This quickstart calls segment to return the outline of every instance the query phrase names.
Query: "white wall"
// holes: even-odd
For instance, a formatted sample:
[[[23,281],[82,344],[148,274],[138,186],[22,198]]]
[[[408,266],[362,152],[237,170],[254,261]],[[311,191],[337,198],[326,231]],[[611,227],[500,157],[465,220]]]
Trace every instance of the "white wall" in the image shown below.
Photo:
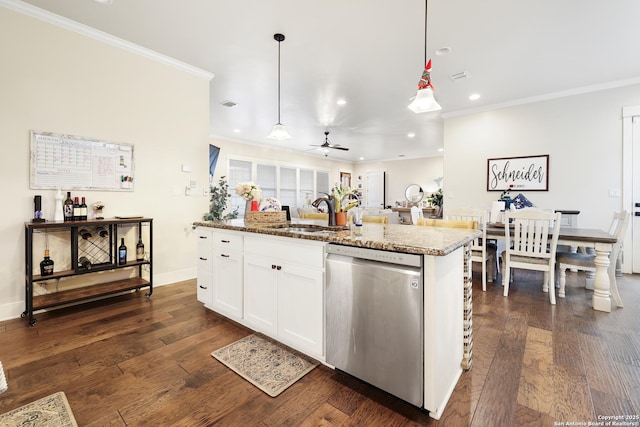
[[[487,158],[550,154],[549,192],[523,192],[523,194],[538,206],[545,208],[579,210],[578,226],[604,229],[608,228],[613,210],[622,209],[622,199],[609,197],[609,189],[622,189],[622,129],[621,112],[623,107],[640,104],[640,85],[634,85],[464,116],[446,119],[444,135],[444,179],[445,208],[465,206],[489,207],[491,202],[498,199],[500,192],[487,192]]]
[[[386,191],[386,204],[394,207],[396,201],[402,202],[406,200],[405,195],[406,187],[411,184],[417,184],[421,185],[425,192],[425,199],[433,192],[437,190],[437,185],[435,179],[443,176],[443,156],[412,159],[392,160],[380,162],[374,162],[355,165],[355,177],[352,173],[352,185],[356,185],[359,176],[363,176],[363,184],[366,184],[364,179],[367,171],[386,171],[386,178],[387,182]]]
[[[33,217],[33,195],[43,195],[45,218],[53,217],[54,190],[30,190],[29,183],[30,130],[38,130],[134,144],[136,177],[135,192],[74,191],[73,195],[86,196],[88,205],[99,199],[106,203],[105,216],[134,213],[154,218],[154,277],[157,285],[195,277],[195,247],[190,224],[209,208],[207,197],[173,196],[174,187],[182,189],[193,179],[204,185],[208,182],[208,141],[209,83],[207,79],[128,52],[90,38],[8,10],[0,7],[0,54],[3,64],[0,74],[0,144],[3,154],[0,158],[0,175],[4,203],[0,236],[0,320],[18,316],[24,309],[24,222]],[[192,166],[192,172],[187,174],[180,172],[183,162]],[[43,255],[37,252],[33,260],[39,262]],[[55,261],[57,256],[52,247],[51,257]]]

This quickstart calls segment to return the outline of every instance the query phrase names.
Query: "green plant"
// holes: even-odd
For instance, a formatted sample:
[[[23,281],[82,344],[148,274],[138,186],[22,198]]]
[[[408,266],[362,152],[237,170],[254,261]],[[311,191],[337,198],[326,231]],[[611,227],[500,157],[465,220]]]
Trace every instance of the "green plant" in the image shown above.
[[[432,193],[430,197],[426,200],[433,206],[442,206],[443,200],[443,193],[441,188],[439,188],[436,192]]]
[[[223,214],[227,207],[227,204],[231,196],[228,190],[229,190],[225,175],[219,178],[218,186],[210,186],[210,208],[208,213],[204,214],[203,219],[211,221],[234,219],[238,217],[237,207],[232,213]]]

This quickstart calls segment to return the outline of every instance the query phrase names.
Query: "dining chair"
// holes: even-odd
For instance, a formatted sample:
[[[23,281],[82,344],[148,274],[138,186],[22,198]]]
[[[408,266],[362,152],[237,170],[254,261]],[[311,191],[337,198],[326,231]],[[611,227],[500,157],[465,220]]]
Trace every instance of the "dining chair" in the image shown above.
[[[508,297],[511,268],[518,268],[544,272],[543,292],[549,292],[549,300],[552,305],[556,305],[554,277],[557,245],[560,227],[561,213],[555,213],[533,208],[525,208],[515,211],[505,211],[505,219],[504,223],[506,248],[502,253],[503,267],[502,266],[503,295]]]
[[[324,213],[306,212],[302,212],[304,213],[300,213],[300,218],[303,219],[322,219],[327,220],[328,218],[328,213]]]
[[[497,265],[497,244],[488,242],[486,236],[486,225],[488,221],[488,213],[485,209],[463,208],[446,209],[443,219],[452,220],[465,220],[476,221],[483,233],[482,237],[477,238],[472,242],[471,249],[471,261],[481,263],[482,267],[482,289],[486,292],[486,285],[487,281],[492,282],[496,279]],[[489,264],[489,269],[486,265]]]
[[[419,218],[423,218],[423,212],[421,208],[415,205],[410,208],[411,219],[413,225],[417,225],[418,220]]]
[[[386,216],[382,215],[363,215],[362,220],[364,224],[364,222],[371,223],[377,223],[386,224],[388,223],[388,219]]]
[[[619,212],[614,212],[609,232],[611,236],[616,238],[616,243],[613,244],[609,259],[610,263],[608,270],[608,274],[610,282],[610,293],[618,307],[624,307],[617,288],[616,277],[616,262],[620,253],[623,241],[630,219],[629,211],[623,210]],[[559,271],[559,297],[565,298],[566,273],[566,269],[573,269],[592,272],[596,271],[595,258],[595,252],[586,253],[557,252],[556,257],[556,261]]]

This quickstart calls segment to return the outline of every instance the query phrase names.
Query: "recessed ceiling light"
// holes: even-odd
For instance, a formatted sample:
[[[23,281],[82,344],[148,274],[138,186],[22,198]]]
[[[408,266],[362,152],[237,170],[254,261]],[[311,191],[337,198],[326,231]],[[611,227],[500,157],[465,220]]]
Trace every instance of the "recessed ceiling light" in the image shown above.
[[[344,105],[346,104],[346,100],[344,99],[338,99],[336,103],[338,104],[336,105]]]
[[[416,136],[415,133],[411,132],[407,134],[407,137],[410,138],[414,138]]]
[[[364,157],[360,157],[359,160],[364,160],[365,158]]]
[[[439,148],[438,150],[439,152],[443,152],[445,150],[443,148]]]
[[[238,133],[240,133],[240,129],[233,129],[233,132]]]
[[[400,154],[400,155],[397,156],[399,157],[405,157],[405,155],[404,154]]]
[[[480,94],[474,93],[476,94],[473,94],[469,96],[469,100],[478,100],[480,98]]]
[[[438,49],[437,49],[435,53],[438,56],[442,56],[447,55],[451,53],[451,48],[449,47],[442,47]]]
[[[94,0],[98,3],[108,5],[108,4],[112,4],[112,0]]]

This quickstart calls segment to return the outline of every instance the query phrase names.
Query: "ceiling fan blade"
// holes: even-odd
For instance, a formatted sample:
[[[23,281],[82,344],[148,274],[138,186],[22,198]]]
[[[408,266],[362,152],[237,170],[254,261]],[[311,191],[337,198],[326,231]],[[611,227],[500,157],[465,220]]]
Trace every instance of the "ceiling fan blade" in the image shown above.
[[[340,146],[331,146],[330,148],[339,150],[348,151],[349,151],[349,148]]]

